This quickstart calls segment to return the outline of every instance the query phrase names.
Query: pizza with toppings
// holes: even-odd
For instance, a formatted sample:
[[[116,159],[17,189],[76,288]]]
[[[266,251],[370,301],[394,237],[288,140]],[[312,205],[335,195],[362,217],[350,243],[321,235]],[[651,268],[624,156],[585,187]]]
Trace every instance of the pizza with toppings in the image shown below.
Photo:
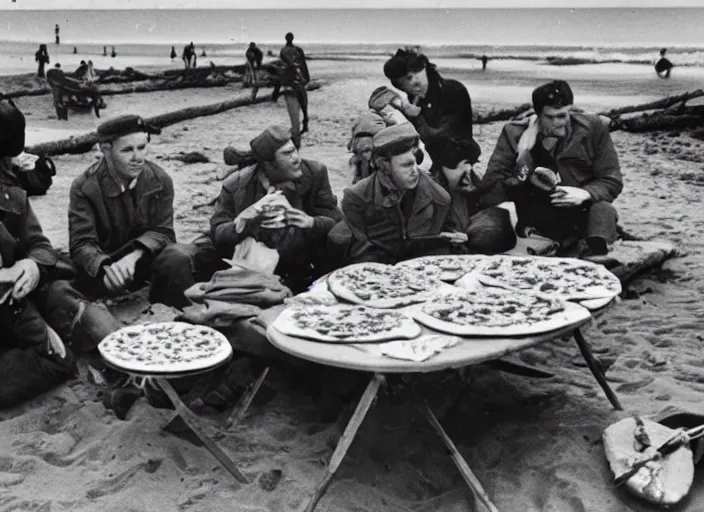
[[[582,300],[614,297],[621,293],[622,288],[618,278],[601,265],[577,259],[569,258],[495,256],[484,261],[477,270],[476,279],[484,285],[557,297],[567,300]]]
[[[551,331],[586,320],[590,317],[589,311],[579,305],[554,298],[531,294],[516,293],[496,288],[482,288],[475,290],[460,290],[439,294],[429,300],[413,313],[413,317],[420,323],[438,331],[461,336],[522,336]]]
[[[110,334],[101,341],[98,347],[101,356],[110,364],[123,370],[145,373],[172,373],[194,371],[212,367],[228,359],[232,353],[231,345],[225,336],[213,328],[181,322],[163,322],[128,326]]]
[[[443,286],[442,282],[430,278],[425,275],[413,273],[397,267],[376,263],[361,263],[351,265],[335,271],[327,279],[329,291],[340,299],[357,304],[380,308],[395,308],[425,301],[430,294]]]
[[[452,282],[456,281],[465,275],[474,271],[478,265],[486,259],[486,256],[480,255],[441,255],[437,256],[428,256],[416,258],[398,263],[396,267],[412,273],[424,275],[432,279],[440,280],[448,282]]]
[[[421,328],[411,318],[397,311],[387,311],[367,307],[337,304],[333,305],[304,306],[292,307],[283,310],[273,323],[273,328],[286,335],[322,342],[339,343],[367,343],[403,339],[412,339],[420,336]]]

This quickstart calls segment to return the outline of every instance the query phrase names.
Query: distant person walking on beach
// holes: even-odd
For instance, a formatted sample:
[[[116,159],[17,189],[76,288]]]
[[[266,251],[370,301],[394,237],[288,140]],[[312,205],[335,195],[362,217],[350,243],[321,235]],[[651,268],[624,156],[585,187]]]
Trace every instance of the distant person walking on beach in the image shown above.
[[[38,69],[37,76],[41,78],[45,78],[45,73],[44,69],[45,65],[49,64],[50,60],[46,44],[40,44],[38,51],[35,54],[35,60],[38,64]]]
[[[60,44],[60,29],[58,24],[56,24],[55,27],[54,31],[55,33],[55,44]]]
[[[429,62],[425,55],[412,53],[399,49],[394,56],[384,64],[384,73],[394,86],[407,94],[409,100],[403,102],[401,109],[408,119],[412,122],[426,146],[440,147],[431,143],[436,138],[446,138],[463,141],[474,148],[474,152],[469,162],[472,165],[477,162],[482,150],[473,138],[472,129],[473,122],[471,100],[469,93],[463,84],[456,80],[443,78],[438,72],[435,65]],[[434,161],[437,157],[429,151],[430,156]]]
[[[259,86],[259,75],[263,58],[263,54],[259,48],[257,47],[255,42],[251,42],[245,54],[247,64],[245,76],[243,82],[243,87],[251,87],[252,89],[251,99],[254,100],[257,94]]]
[[[189,43],[191,44],[184,46],[182,54],[182,59],[184,62],[186,69],[190,69],[191,67],[196,68],[196,56],[195,47],[193,42]]]
[[[674,66],[671,61],[670,61],[664,56],[667,51],[667,47],[660,50],[660,59],[656,62],[655,66],[655,70],[658,76],[662,78],[666,79],[670,77],[671,70]]]
[[[107,46],[104,46],[103,49],[103,56],[107,56]]]
[[[117,56],[116,49],[115,51],[115,46],[112,46],[111,57],[114,58]]]
[[[485,55],[484,54],[481,58],[482,66],[482,70],[486,70],[487,65],[488,61],[488,57]]]
[[[170,57],[172,61],[177,57],[177,52],[176,54],[175,48],[173,45],[171,49]]]
[[[300,147],[300,136],[308,131],[308,101],[306,85],[311,81],[304,52],[301,48],[293,44],[294,35],[290,32],[285,35],[286,45],[281,49],[280,58],[284,67],[279,74],[279,80],[274,89],[272,100],[277,101],[280,92],[284,95],[292,127],[292,139],[297,147]],[[302,110],[303,115],[302,129],[299,114]]]

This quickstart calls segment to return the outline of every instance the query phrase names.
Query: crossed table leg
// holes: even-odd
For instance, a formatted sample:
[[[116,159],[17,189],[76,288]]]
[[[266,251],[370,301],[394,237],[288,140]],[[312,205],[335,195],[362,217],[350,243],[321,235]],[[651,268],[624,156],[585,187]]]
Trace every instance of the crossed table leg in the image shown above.
[[[304,512],[313,512],[340,465],[372,404],[384,379],[383,374],[375,373],[362,396],[332,455],[324,476],[307,506]],[[429,422],[443,440],[465,481],[475,496],[484,506],[488,512],[498,512],[497,508],[491,501],[481,484],[450,438],[424,399],[422,405],[424,413]],[[582,355],[595,378],[605,393],[613,407],[618,410],[622,410],[622,406],[606,380],[602,367],[593,355],[590,348],[579,329],[574,329],[573,335]]]

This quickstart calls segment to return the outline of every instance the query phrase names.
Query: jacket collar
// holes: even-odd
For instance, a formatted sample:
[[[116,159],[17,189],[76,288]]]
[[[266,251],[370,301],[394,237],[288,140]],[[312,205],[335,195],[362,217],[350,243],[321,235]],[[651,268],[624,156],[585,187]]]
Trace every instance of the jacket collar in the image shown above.
[[[148,161],[145,162],[145,166],[143,170],[137,178],[133,187],[124,186],[109,168],[105,157],[102,157],[98,164],[99,184],[101,190],[109,197],[117,197],[125,192],[130,188],[135,188],[137,197],[141,197],[145,195],[163,189],[162,185],[156,178],[152,164]]]
[[[377,171],[374,175],[376,179],[375,190],[375,195],[380,205],[386,208],[392,208],[399,204],[403,195],[395,186],[391,185],[390,180],[381,172]],[[427,207],[434,199],[429,190],[429,183],[430,178],[422,172],[420,172],[412,213],[415,214]]]

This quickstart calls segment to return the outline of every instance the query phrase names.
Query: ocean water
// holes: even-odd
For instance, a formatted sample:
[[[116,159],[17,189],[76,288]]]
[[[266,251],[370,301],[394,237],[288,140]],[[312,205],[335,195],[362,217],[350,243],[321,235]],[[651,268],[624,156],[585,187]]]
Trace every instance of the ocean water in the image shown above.
[[[678,66],[704,66],[704,8],[660,8],[620,9],[440,9],[212,10],[104,10],[40,11],[0,10],[0,75],[34,68],[33,55],[39,43],[47,43],[54,60],[69,57],[75,45],[81,57],[102,60],[103,46],[115,46],[120,58],[129,58],[133,66],[149,65],[165,58],[173,44],[179,56],[184,45],[193,40],[199,53],[204,49],[219,62],[240,61],[248,41],[256,41],[263,50],[278,53],[286,32],[292,31],[307,54],[316,57],[353,58],[384,58],[399,46],[420,45],[422,51],[432,57],[469,58],[485,54],[493,58],[539,60],[551,57],[584,59],[598,62],[653,63],[661,47],[668,47],[668,57]],[[54,45],[54,24],[60,25],[61,45]]]

